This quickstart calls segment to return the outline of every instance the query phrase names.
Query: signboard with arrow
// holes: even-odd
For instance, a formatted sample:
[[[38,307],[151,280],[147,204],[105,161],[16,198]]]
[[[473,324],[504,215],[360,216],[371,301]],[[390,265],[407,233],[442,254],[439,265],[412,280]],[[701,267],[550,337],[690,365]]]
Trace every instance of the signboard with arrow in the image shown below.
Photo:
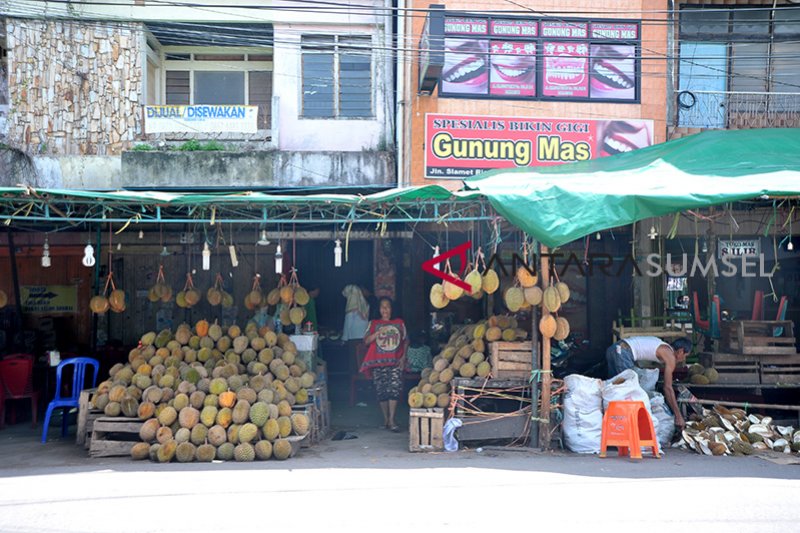
[[[20,289],[23,312],[27,313],[44,314],[73,313],[77,312],[77,286],[71,285],[35,285],[31,286],[21,286]]]

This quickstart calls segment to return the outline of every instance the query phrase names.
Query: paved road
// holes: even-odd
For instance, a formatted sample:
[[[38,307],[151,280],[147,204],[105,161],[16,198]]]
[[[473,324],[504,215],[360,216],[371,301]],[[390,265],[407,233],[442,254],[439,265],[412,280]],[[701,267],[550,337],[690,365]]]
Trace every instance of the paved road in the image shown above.
[[[118,459],[89,459],[71,443],[54,442],[43,445],[6,438],[0,444],[0,532],[61,532],[350,531],[475,531],[530,530],[642,532],[699,530],[704,533],[721,532],[799,531],[800,513],[796,502],[800,487],[800,466],[779,465],[757,458],[708,458],[670,450],[665,459],[637,461],[489,449],[451,454],[410,454],[404,450],[406,436],[362,429],[359,439],[322,444],[287,462],[162,465]]]

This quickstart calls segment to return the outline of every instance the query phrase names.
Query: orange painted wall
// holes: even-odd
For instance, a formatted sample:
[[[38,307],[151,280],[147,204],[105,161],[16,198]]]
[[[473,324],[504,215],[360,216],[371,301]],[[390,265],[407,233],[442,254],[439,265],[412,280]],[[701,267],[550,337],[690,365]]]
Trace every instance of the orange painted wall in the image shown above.
[[[438,183],[452,189],[459,188],[462,182],[458,180],[437,180],[424,178],[424,118],[426,113],[438,113],[526,117],[595,119],[610,118],[633,118],[654,120],[654,143],[660,143],[666,140],[667,120],[667,24],[665,0],[595,0],[549,0],[536,2],[535,9],[548,12],[562,10],[561,16],[588,18],[648,19],[642,22],[641,104],[525,101],[513,100],[474,100],[455,98],[439,98],[436,92],[429,96],[418,96],[418,65],[415,56],[412,61],[404,122],[412,128],[406,138],[409,144],[406,148],[407,158],[402,178],[404,184],[417,185]],[[477,12],[484,10],[520,10],[514,4],[500,0],[434,2],[416,0],[407,7],[426,8],[432,3],[444,4],[447,10],[467,10]],[[406,41],[410,47],[417,47],[424,22],[424,16],[406,17],[412,24],[411,32]],[[534,18],[542,16],[532,11],[530,15]]]

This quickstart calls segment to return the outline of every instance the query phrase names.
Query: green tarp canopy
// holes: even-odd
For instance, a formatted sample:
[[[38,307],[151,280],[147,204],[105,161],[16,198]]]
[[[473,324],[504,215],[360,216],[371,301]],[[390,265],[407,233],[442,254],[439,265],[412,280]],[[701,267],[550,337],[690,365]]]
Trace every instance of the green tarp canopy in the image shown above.
[[[588,161],[532,170],[528,168],[490,171],[465,181],[467,187],[478,191],[488,198],[495,210],[509,221],[547,246],[556,247],[601,230],[622,226],[647,218],[753,198],[800,195],[800,129],[755,129],[751,130],[720,130],[710,131],[618,155]]]

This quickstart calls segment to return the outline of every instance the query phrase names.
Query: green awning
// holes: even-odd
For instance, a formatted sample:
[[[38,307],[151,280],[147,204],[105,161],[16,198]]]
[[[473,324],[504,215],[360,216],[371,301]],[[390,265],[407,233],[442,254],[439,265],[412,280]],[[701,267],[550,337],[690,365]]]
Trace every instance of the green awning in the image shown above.
[[[542,168],[491,171],[465,181],[467,187],[481,192],[488,198],[495,210],[510,222],[550,247],[556,247],[601,230],[622,226],[647,218],[753,198],[800,195],[800,129],[756,129],[752,130],[714,130],[618,155],[589,161]]]
[[[99,223],[181,223],[218,221],[223,222],[252,224],[279,223],[319,224],[341,222],[358,223],[440,221],[468,221],[491,220],[496,214],[486,212],[488,206],[480,200],[481,194],[476,191],[453,192],[436,184],[416,187],[396,188],[368,195],[340,194],[273,194],[250,191],[210,193],[189,193],[152,190],[144,191],[100,191],[19,187],[0,188],[0,220],[8,222]]]

